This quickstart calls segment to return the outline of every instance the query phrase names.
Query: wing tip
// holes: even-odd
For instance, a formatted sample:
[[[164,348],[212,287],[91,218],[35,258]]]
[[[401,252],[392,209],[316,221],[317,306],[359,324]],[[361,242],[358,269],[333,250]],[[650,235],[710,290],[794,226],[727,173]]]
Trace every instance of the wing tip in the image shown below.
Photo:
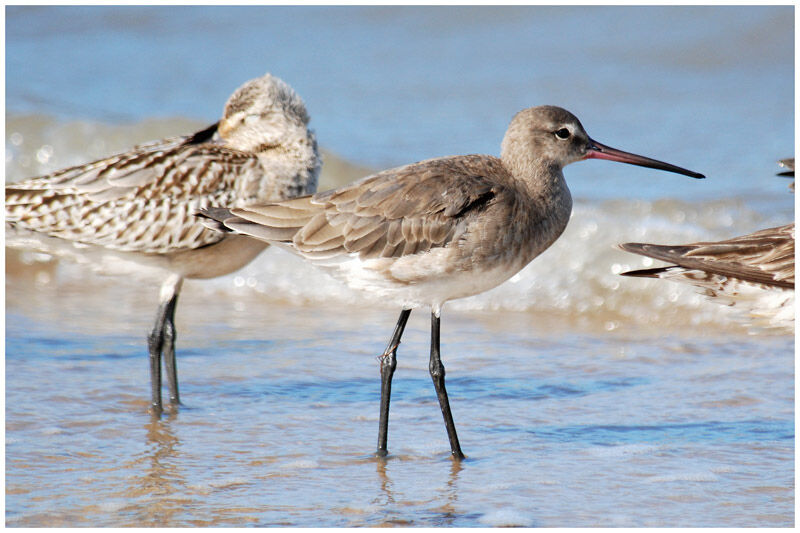
[[[207,227],[214,230],[224,232],[230,232],[234,231],[227,227],[226,221],[232,218],[233,216],[229,208],[209,207],[211,208],[202,208],[194,212],[193,215],[199,218],[202,224]]]

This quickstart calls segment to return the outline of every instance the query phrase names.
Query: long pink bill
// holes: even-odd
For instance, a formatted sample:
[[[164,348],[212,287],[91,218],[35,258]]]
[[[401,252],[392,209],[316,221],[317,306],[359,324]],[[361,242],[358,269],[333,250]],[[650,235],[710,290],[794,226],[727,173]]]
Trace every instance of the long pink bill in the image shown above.
[[[631,153],[626,152],[606,146],[593,140],[590,140],[590,146],[585,159],[594,158],[620,162],[682,174],[698,179],[706,178],[703,174],[697,173],[674,165]]]

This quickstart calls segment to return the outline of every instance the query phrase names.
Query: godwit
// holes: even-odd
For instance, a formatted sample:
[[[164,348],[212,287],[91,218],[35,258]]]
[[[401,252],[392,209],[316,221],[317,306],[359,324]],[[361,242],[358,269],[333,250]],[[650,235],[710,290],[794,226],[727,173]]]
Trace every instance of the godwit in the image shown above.
[[[485,155],[455,156],[429,160],[377,173],[343,188],[276,203],[202,211],[210,227],[249,236],[280,245],[321,266],[352,287],[395,300],[402,308],[395,330],[381,357],[381,398],[377,455],[386,456],[391,382],[396,363],[396,351],[411,310],[416,306],[430,305],[432,321],[429,369],[444,419],[453,458],[463,459],[445,388],[445,370],[440,357],[440,317],[443,304],[448,300],[474,295],[493,288],[514,275],[558,238],[571,216],[572,200],[561,169],[567,164],[589,158],[607,159],[684,174],[700,179],[704,176],[669,164],[610,148],[590,139],[577,118],[563,108],[545,106],[526,109],[514,116],[502,142],[501,158]]]
[[[795,228],[793,223],[717,242],[703,242],[681,245],[661,245],[645,243],[626,243],[618,245],[621,249],[670,263],[668,266],[624,272],[623,276],[660,278],[689,283],[703,289],[705,294],[718,302],[733,306],[740,306],[752,316],[768,318],[768,325],[793,330],[794,324],[794,312]],[[778,175],[794,176],[794,159],[780,160],[780,165],[789,169]]]
[[[267,246],[263,242],[209,230],[191,214],[202,207],[237,206],[281,200],[315,191],[320,165],[314,133],[307,128],[309,118],[301,98],[283,81],[268,74],[241,85],[227,101],[221,121],[192,135],[169,138],[137,146],[125,153],[6,186],[7,245],[30,247],[89,263],[102,272],[120,272],[121,266],[138,273],[145,269],[163,279],[156,322],[148,338],[151,378],[151,404],[154,414],[161,414],[161,357],[163,351],[171,404],[180,403],[174,352],[175,338],[174,313],[184,278],[212,278],[235,271],[248,263]]]

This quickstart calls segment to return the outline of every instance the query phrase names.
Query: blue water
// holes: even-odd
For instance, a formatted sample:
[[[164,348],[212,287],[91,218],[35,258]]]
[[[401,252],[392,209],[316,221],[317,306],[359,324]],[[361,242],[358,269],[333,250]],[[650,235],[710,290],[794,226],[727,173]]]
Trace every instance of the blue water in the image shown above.
[[[794,524],[794,338],[734,321],[728,309],[679,284],[623,278],[617,272],[643,266],[641,259],[611,248],[622,241],[682,242],[724,238],[788,222],[795,214],[785,178],[775,178],[775,160],[794,154],[794,7],[516,7],[512,8],[332,7],[8,7],[6,11],[6,175],[14,180],[83,162],[152,138],[191,131],[219,119],[223,103],[238,85],[269,70],[289,82],[305,100],[321,145],[352,163],[377,169],[451,153],[496,153],[512,114],[529,105],[559,104],[574,112],[597,141],[707,173],[704,181],[596,160],[570,166],[564,171],[577,202],[565,235],[522,273],[490,293],[448,304],[442,319],[442,353],[450,398],[466,462],[453,464],[428,370],[429,319],[425,310],[413,312],[399,352],[393,390],[388,461],[373,459],[378,423],[379,374],[376,357],[384,348],[399,310],[352,294],[288,253],[271,249],[235,275],[204,282],[187,281],[177,310],[178,362],[183,404],[178,413],[155,421],[149,416],[146,335],[156,309],[158,285],[96,275],[80,265],[46,262],[36,255],[9,255],[6,265],[6,524],[10,526],[633,526],[790,526]]]
[[[52,116],[132,123],[147,118],[180,116],[211,122],[217,120],[226,97],[242,82],[269,71],[287,80],[305,99],[321,144],[349,160],[381,168],[438,156],[465,153],[498,153],[500,140],[514,112],[533,105],[556,104],[573,111],[598,142],[667,160],[709,175],[705,183],[605,163],[576,165],[568,170],[571,187],[578,196],[648,198],[664,196],[705,199],[725,195],[784,190],[764,172],[776,159],[792,155],[794,148],[794,7],[531,7],[506,8],[354,7],[7,7],[6,12],[6,113],[43,113]]]
[[[409,526],[785,526],[793,524],[793,387],[791,338],[737,336],[723,340],[696,335],[630,338],[633,329],[592,337],[545,328],[521,314],[503,316],[512,326],[499,330],[492,313],[443,315],[443,356],[448,369],[448,389],[467,461],[453,465],[427,370],[427,316],[413,313],[398,356],[389,433],[391,457],[385,462],[371,458],[376,436],[379,383],[376,359],[395,316],[391,311],[258,305],[258,321],[248,311],[214,303],[187,289],[178,318],[183,406],[178,414],[153,422],[146,412],[146,356],[142,340],[152,303],[138,291],[123,288],[107,289],[102,298],[88,298],[51,286],[32,291],[18,285],[6,287],[14,306],[6,318],[6,522],[18,526],[233,526],[237,525],[352,526],[404,525]],[[33,323],[28,316],[46,303],[63,320]],[[108,309],[109,297],[125,309]]]

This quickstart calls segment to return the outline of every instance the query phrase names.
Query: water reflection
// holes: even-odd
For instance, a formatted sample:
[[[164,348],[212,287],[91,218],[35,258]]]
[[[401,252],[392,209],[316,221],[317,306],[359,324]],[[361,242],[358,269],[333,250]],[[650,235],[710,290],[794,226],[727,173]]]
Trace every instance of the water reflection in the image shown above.
[[[375,498],[372,503],[378,505],[386,505],[395,503],[395,498],[392,489],[393,485],[387,474],[387,466],[388,458],[384,457],[375,457],[376,467],[376,471],[380,480],[380,487],[383,494],[384,498],[378,497]]]
[[[452,463],[426,371],[427,323],[411,324],[404,378],[398,383],[391,456],[382,460],[365,454],[376,436],[378,391],[373,368],[363,370],[373,345],[349,341],[375,327],[373,313],[354,310],[344,315],[335,307],[299,307],[253,302],[247,309],[269,318],[267,329],[262,321],[241,319],[241,326],[219,326],[219,315],[209,314],[203,291],[188,292],[184,318],[191,323],[182,352],[189,405],[153,421],[146,413],[146,358],[140,342],[147,324],[132,317],[149,315],[150,299],[127,297],[127,289],[101,290],[102,277],[65,291],[54,284],[34,291],[31,283],[7,283],[7,292],[24,310],[11,306],[6,318],[7,424],[7,524],[15,526],[153,526],[165,527],[271,525],[303,527],[418,526],[451,527],[522,525],[785,525],[792,523],[794,414],[793,340],[776,337],[705,337],[673,331],[652,338],[641,332],[596,336],[585,330],[539,330],[533,316],[462,314],[453,319],[451,352],[460,354],[452,376],[459,420],[463,420],[467,461]],[[343,339],[355,349],[330,351]],[[110,300],[132,305],[107,307]],[[282,339],[272,346],[261,339]]]
[[[396,491],[394,482],[391,475],[392,468],[401,465],[401,472],[407,473],[407,468],[415,468],[420,474],[420,482],[424,485],[432,483],[443,470],[443,463],[440,455],[424,458],[421,465],[419,457],[407,456],[391,456],[385,457],[374,457],[378,479],[380,483],[381,494],[373,499],[371,503],[381,509],[381,525],[407,526],[415,524],[404,517],[406,513],[402,509],[408,505],[408,495],[401,490]],[[439,527],[454,525],[455,521],[464,515],[458,511],[459,489],[459,477],[465,462],[452,460],[449,469],[447,479],[441,487],[437,488],[430,487],[435,495],[432,500],[431,512],[436,516],[432,525]]]
[[[174,412],[161,419],[154,417],[143,427],[146,431],[147,451],[125,464],[123,467],[142,474],[129,476],[129,484],[124,493],[125,497],[141,501],[130,508],[137,514],[133,521],[138,525],[165,525],[178,523],[178,514],[186,511],[187,503],[186,498],[176,496],[185,492],[186,481],[179,467],[181,454],[179,449],[181,443],[174,433],[172,425],[177,417]]]

